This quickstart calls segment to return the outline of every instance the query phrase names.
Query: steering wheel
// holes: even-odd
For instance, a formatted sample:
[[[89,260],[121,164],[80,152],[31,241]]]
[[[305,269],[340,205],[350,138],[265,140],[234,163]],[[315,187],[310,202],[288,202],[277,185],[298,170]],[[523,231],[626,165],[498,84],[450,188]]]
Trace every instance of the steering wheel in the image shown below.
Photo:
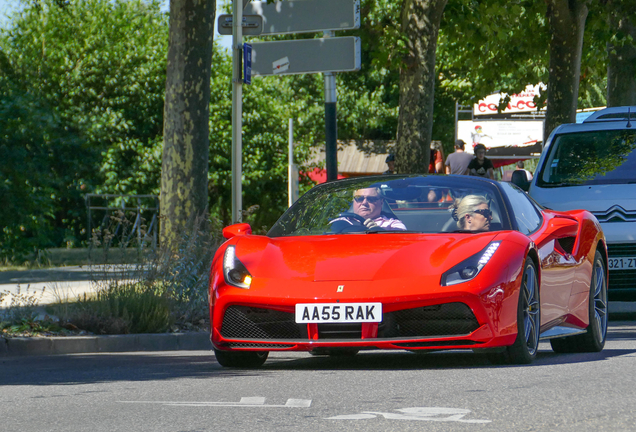
[[[357,221],[363,225],[366,219],[363,217],[355,213],[351,212],[343,212],[338,214],[337,218],[344,218],[353,219]]]
[[[365,218],[352,212],[343,212],[339,214],[338,213],[337,217],[330,222],[330,232],[334,233],[363,232],[366,231],[366,227],[364,224]],[[336,220],[338,219],[348,219],[346,220]]]

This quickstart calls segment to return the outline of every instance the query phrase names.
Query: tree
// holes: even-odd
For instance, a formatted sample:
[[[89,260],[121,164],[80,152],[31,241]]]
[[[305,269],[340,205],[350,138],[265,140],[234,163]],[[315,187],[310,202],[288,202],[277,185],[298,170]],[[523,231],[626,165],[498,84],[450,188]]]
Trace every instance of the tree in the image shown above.
[[[3,71],[20,78],[12,79],[5,74],[10,83],[4,86],[8,116],[1,130],[14,150],[26,151],[30,158],[37,159],[37,169],[25,165],[25,171],[20,173],[31,184],[46,176],[47,194],[41,196],[35,189],[21,196],[23,212],[15,215],[26,229],[19,235],[29,247],[71,246],[78,245],[89,236],[84,232],[86,217],[84,194],[90,192],[149,193],[158,189],[156,180],[144,178],[144,165],[150,159],[134,155],[151,153],[157,136],[161,135],[167,30],[165,15],[161,13],[157,2],[133,1],[85,0],[70,3],[44,0],[28,4],[12,17],[7,29],[0,32],[0,48],[4,55]],[[31,216],[38,214],[25,210],[32,205],[46,210],[41,217],[47,228],[29,230]],[[129,181],[129,172],[136,172],[134,181]],[[25,131],[31,138],[23,140]]]
[[[161,240],[168,248],[177,243],[179,234],[189,222],[196,220],[207,220],[207,178],[209,154],[209,115],[210,79],[213,44],[213,32],[216,8],[216,0],[170,0],[170,38],[169,42],[164,117],[164,146],[163,150],[160,205],[162,218]]]
[[[587,17],[589,0],[548,0],[547,16],[550,30],[550,55],[547,102],[547,109],[544,127],[544,137],[548,137],[552,130],[557,126],[563,123],[572,123],[576,121],[583,41],[585,22]]]
[[[396,153],[396,168],[399,173],[427,173],[430,156],[430,144],[432,132],[435,77],[435,64],[437,41],[440,23],[447,0],[404,0],[401,18],[401,24],[406,43],[407,51],[400,73],[400,108],[398,122]]]
[[[606,4],[609,24],[613,34],[607,45],[608,57],[607,102],[608,106],[619,106],[636,105],[636,12],[633,2],[618,0],[607,0]]]

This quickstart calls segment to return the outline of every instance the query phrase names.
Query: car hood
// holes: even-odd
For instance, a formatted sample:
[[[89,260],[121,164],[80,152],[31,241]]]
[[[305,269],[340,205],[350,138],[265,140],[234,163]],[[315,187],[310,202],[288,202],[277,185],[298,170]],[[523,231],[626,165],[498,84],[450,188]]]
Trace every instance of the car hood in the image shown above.
[[[556,188],[531,188],[530,195],[541,204],[548,208],[559,211],[567,211],[571,210],[584,209],[594,213],[602,213],[610,211],[613,207],[618,206],[622,207],[625,211],[636,211],[636,184],[608,184],[606,185],[597,185],[575,186]]]
[[[451,267],[483,249],[496,237],[498,233],[462,234],[392,234],[370,234],[271,238],[259,236],[251,236],[242,238],[237,242],[236,249],[237,256],[254,277],[276,279],[294,279],[312,281],[354,281],[376,280],[422,275],[440,274]]]

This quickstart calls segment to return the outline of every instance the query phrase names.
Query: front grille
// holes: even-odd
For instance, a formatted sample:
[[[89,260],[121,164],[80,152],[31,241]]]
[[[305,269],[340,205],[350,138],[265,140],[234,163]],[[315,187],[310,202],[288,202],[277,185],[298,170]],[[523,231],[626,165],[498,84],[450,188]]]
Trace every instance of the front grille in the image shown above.
[[[361,339],[362,335],[362,328],[360,323],[349,324],[333,323],[329,323],[325,324],[318,324],[318,339]]]
[[[631,301],[636,300],[636,269],[622,270],[611,270],[610,268],[608,291],[609,300],[618,301]],[[608,244],[608,250],[609,258],[620,257],[636,257],[636,243],[622,243],[620,244]]]
[[[284,339],[301,339],[301,333],[300,327],[295,323],[295,317],[293,313],[279,311],[270,309],[242,306],[230,306],[225,313],[221,329],[221,335],[226,338],[257,339],[271,339],[275,340]]]
[[[383,321],[379,327],[378,336],[382,338],[450,336],[467,335],[479,328],[479,324],[471,310],[466,304],[457,302],[397,311],[384,314]]]
[[[273,349],[280,348],[278,349],[286,348],[290,348],[294,346],[293,344],[269,344],[251,343],[233,342],[227,344],[228,347],[235,348],[254,348]]]
[[[614,243],[612,244],[608,244],[608,253],[610,257],[618,256],[616,257],[625,256],[636,256],[636,243]]]

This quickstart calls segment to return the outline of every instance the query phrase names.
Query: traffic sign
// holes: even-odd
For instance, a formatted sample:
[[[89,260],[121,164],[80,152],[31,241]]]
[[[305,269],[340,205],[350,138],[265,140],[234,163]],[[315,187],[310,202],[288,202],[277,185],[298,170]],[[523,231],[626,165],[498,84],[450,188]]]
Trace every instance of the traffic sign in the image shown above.
[[[330,72],[360,71],[361,65],[361,48],[360,37],[339,37],[337,38],[329,38],[298,40],[292,40],[252,43],[252,76],[264,76]]]
[[[252,56],[252,44],[243,43],[243,84],[251,84]]]
[[[283,1],[277,1],[269,4],[265,1],[247,3],[244,13],[248,15],[259,15],[263,17],[263,24],[262,35],[283,34],[317,32],[356,29],[360,28],[360,0],[287,0]]]
[[[263,17],[259,15],[243,15],[242,21],[243,35],[256,36],[261,34],[263,26]],[[232,15],[226,14],[219,15],[218,20],[217,30],[220,35],[232,35],[232,29],[233,19]]]

